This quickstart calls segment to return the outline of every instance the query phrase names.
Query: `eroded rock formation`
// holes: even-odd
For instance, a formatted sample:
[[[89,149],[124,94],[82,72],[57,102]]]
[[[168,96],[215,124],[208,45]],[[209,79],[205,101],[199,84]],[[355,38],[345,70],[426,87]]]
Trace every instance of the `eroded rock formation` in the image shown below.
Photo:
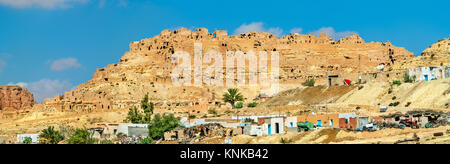
[[[22,88],[18,86],[0,86],[0,110],[14,110],[31,108],[35,103],[34,101],[33,94],[29,92],[26,88]]]
[[[357,34],[335,41],[325,34],[319,36],[292,34],[279,38],[269,33],[250,32],[234,36],[228,36],[226,31],[216,31],[210,34],[206,28],[199,28],[194,32],[185,28],[174,31],[164,30],[157,36],[130,43],[130,50],[123,55],[118,64],[112,64],[96,70],[92,80],[78,86],[76,90],[70,91],[61,96],[44,100],[44,105],[48,108],[54,108],[62,110],[105,110],[127,108],[134,106],[139,106],[139,102],[145,94],[149,94],[150,100],[155,103],[157,109],[162,109],[166,112],[181,113],[189,112],[194,113],[204,112],[209,108],[213,108],[227,106],[222,100],[222,95],[228,87],[206,86],[197,87],[187,86],[173,87],[170,75],[177,63],[172,63],[172,54],[177,51],[185,51],[194,55],[194,43],[202,43],[202,50],[203,54],[211,50],[218,50],[223,56],[224,62],[226,51],[241,51],[245,53],[251,51],[279,51],[280,74],[279,82],[281,90],[298,87],[307,79],[315,78],[317,84],[326,84],[328,80],[327,75],[335,75],[353,80],[357,80],[359,70],[364,77],[382,71],[375,67],[384,64],[384,70],[390,69],[393,64],[413,58],[415,56],[403,48],[393,46],[390,42],[384,43],[375,42],[367,43]],[[259,95],[264,88],[260,86],[246,86],[239,87],[247,102],[251,101]],[[208,63],[203,62],[203,68],[209,67]]]

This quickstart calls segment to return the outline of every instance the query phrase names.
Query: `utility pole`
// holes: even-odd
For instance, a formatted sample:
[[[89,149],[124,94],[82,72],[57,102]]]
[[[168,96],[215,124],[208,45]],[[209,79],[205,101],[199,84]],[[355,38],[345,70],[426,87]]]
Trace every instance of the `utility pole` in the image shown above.
[[[361,63],[360,60],[361,62],[361,57],[359,53],[358,58],[358,87],[361,83]]]

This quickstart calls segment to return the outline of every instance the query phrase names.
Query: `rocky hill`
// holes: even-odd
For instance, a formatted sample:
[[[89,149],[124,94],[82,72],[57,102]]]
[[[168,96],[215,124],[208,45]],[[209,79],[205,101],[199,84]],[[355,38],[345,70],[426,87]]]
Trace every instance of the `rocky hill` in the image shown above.
[[[292,34],[278,38],[272,34],[263,32],[259,33],[253,32],[232,36],[228,36],[226,31],[216,31],[210,34],[206,28],[198,28],[195,32],[184,28],[174,31],[164,30],[157,36],[130,43],[130,50],[124,54],[119,63],[109,65],[104,68],[97,69],[92,80],[78,86],[76,90],[69,91],[63,95],[44,100],[45,108],[86,111],[99,110],[123,109],[138,105],[140,100],[145,94],[149,94],[150,100],[155,103],[156,108],[163,109],[167,112],[182,113],[192,110],[191,112],[205,112],[210,108],[230,108],[221,100],[223,92],[230,87],[204,86],[197,87],[191,86],[174,86],[170,75],[177,64],[172,62],[172,55],[178,51],[185,51],[194,55],[194,43],[202,43],[201,51],[205,53],[211,50],[220,51],[225,62],[227,51],[243,51],[245,56],[248,51],[275,51],[279,52],[279,81],[281,90],[291,89],[300,86],[305,80],[314,78],[317,84],[327,84],[328,75],[337,75],[341,78],[357,80],[359,70],[364,78],[373,76],[381,71],[375,67],[384,65],[384,70],[389,70],[396,63],[412,59],[414,55],[403,48],[394,46],[389,42],[385,43],[373,42],[368,43],[356,34],[336,41],[332,40],[328,35],[322,34],[318,37],[311,35]],[[241,86],[240,89],[247,101],[252,101],[261,94],[261,90],[266,88],[259,86]],[[213,65],[204,61],[202,66],[203,70]],[[246,61],[245,75],[249,75],[248,68],[250,61]],[[234,81],[238,81],[234,77],[230,77]]]
[[[33,96],[32,92],[31,94],[25,87],[24,89],[18,86],[0,86],[0,111],[5,110],[16,110],[21,109],[30,108],[35,104]]]
[[[406,68],[408,68],[420,66],[450,66],[449,61],[450,63],[450,38],[448,38],[440,40],[429,47],[422,52],[421,56],[404,61],[405,62],[394,66],[395,67],[399,69]]]

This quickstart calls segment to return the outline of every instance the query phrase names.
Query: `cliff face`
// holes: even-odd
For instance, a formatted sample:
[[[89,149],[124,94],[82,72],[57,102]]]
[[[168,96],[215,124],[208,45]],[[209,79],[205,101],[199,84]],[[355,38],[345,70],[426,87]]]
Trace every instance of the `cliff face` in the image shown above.
[[[18,86],[0,86],[0,110],[14,110],[30,108],[35,104],[33,96],[33,94],[29,92],[26,88],[24,89]]]
[[[415,56],[403,48],[394,46],[390,43],[367,43],[356,34],[337,41],[330,39],[328,35],[322,34],[318,37],[311,35],[305,35],[293,34],[278,38],[269,33],[263,33],[251,32],[234,36],[228,36],[226,31],[216,31],[210,34],[207,29],[201,28],[194,32],[183,28],[175,31],[164,30],[157,36],[130,43],[130,51],[125,53],[118,64],[111,64],[104,68],[98,69],[89,82],[79,85],[76,90],[66,92],[64,96],[57,96],[51,99],[44,100],[44,105],[48,108],[54,108],[64,110],[102,110],[126,108],[138,105],[143,96],[148,93],[151,101],[155,103],[156,107],[168,112],[181,113],[191,110],[204,112],[209,108],[222,107],[226,105],[221,100],[223,92],[230,87],[205,86],[197,87],[173,86],[170,74],[177,64],[172,62],[172,54],[177,51],[185,51],[194,56],[194,43],[202,43],[202,49],[203,55],[210,50],[216,50],[222,54],[224,63],[226,51],[241,51],[245,53],[251,51],[275,51],[279,52],[279,81],[281,90],[298,87],[307,79],[315,78],[317,84],[326,84],[328,80],[327,75],[339,75],[339,77],[357,80],[359,69],[363,77],[372,77],[374,73],[381,72],[375,67],[381,64],[385,66],[384,70],[388,70],[396,63],[411,59]],[[268,89],[260,86],[245,86],[239,87],[247,101],[251,101],[260,94],[262,89]],[[212,64],[203,61],[203,71]],[[248,74],[248,67],[249,63],[247,60],[245,73]]]

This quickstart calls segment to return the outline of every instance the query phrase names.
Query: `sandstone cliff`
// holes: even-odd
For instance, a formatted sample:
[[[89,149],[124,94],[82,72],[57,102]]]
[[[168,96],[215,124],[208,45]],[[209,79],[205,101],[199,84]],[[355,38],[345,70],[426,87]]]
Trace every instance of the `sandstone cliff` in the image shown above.
[[[34,101],[33,94],[29,92],[26,88],[22,89],[21,87],[17,86],[0,86],[0,110],[14,110],[31,108],[35,103]]]
[[[78,86],[76,90],[67,92],[63,95],[44,100],[45,108],[53,108],[61,110],[82,110],[86,111],[119,109],[128,108],[132,106],[139,106],[139,101],[145,94],[149,94],[150,100],[155,103],[156,107],[172,113],[199,112],[205,112],[209,108],[223,108],[227,105],[221,101],[222,94],[228,87],[207,86],[197,87],[173,86],[170,76],[172,69],[178,65],[171,62],[172,54],[177,51],[182,50],[194,55],[194,43],[203,43],[202,49],[203,53],[213,49],[221,52],[225,59],[225,51],[240,51],[247,52],[251,50],[256,51],[279,51],[280,75],[279,80],[281,90],[290,89],[298,87],[307,79],[315,78],[317,84],[326,84],[328,79],[327,75],[337,75],[341,78],[357,80],[359,70],[363,76],[363,80],[370,78],[381,71],[375,66],[384,65],[384,71],[388,70],[396,63],[411,59],[415,56],[403,48],[394,46],[389,42],[385,43],[373,42],[368,43],[356,34],[336,41],[330,39],[328,35],[322,33],[321,36],[292,34],[278,38],[270,33],[260,32],[251,32],[234,36],[228,36],[226,31],[216,31],[210,34],[206,28],[198,28],[195,32],[184,28],[174,31],[164,30],[157,36],[130,43],[130,51],[126,52],[118,64],[112,64],[97,70],[92,80]],[[251,101],[259,95],[264,88],[259,86],[246,86],[239,87],[247,101]],[[208,63],[203,63],[203,68],[209,67]]]

